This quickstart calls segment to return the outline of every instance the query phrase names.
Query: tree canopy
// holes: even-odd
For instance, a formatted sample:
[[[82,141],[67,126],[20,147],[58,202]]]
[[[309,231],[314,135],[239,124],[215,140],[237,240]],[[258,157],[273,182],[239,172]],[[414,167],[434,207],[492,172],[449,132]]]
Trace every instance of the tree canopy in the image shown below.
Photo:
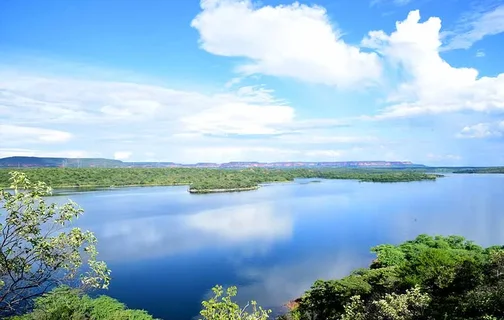
[[[20,309],[21,305],[28,303],[31,299],[63,283],[74,281],[78,276],[81,287],[92,288],[107,288],[110,280],[110,272],[104,262],[97,260],[96,239],[92,232],[70,227],[70,223],[82,214],[83,210],[71,201],[61,206],[47,202],[45,197],[51,194],[51,188],[42,182],[34,183],[30,181],[24,173],[12,172],[10,179],[10,190],[0,190],[0,203],[3,216],[0,225],[0,315],[8,314]]]
[[[501,319],[504,314],[504,247],[483,248],[459,236],[436,236],[420,235],[416,239],[397,245],[384,244],[372,248],[372,252],[376,253],[376,258],[367,269],[360,269],[353,272],[348,276],[338,280],[319,280],[299,299],[290,316],[296,319],[379,319],[402,320],[427,319]]]
[[[11,317],[10,320],[86,320],[153,320],[153,317],[143,310],[128,309],[124,304],[110,297],[103,295],[93,299],[87,295],[83,294],[81,290],[71,288],[67,286],[61,286],[35,299],[35,306],[32,311],[23,315]]]

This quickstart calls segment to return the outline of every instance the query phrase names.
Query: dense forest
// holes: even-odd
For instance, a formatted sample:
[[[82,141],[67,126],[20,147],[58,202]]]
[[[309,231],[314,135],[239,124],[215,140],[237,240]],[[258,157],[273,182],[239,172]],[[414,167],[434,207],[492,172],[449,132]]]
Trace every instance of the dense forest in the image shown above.
[[[454,173],[476,174],[503,174],[504,172],[504,167],[482,167],[480,168],[470,168],[458,170],[454,171]]]
[[[127,320],[131,319],[140,320],[154,320],[154,318],[143,310],[128,309],[124,304],[110,297],[103,295],[95,298],[91,298],[78,289],[73,289],[66,286],[61,286],[44,295],[34,299],[34,309],[22,315],[10,317],[9,320],[47,320],[51,319],[58,320],[70,319],[81,320],[93,319],[108,320]]]
[[[42,181],[55,188],[68,187],[101,187],[137,185],[142,186],[155,185],[159,186],[180,185],[189,185],[191,190],[232,189],[257,187],[259,183],[276,182],[285,182],[292,181],[296,178],[354,179],[365,182],[402,182],[428,180],[435,180],[439,175],[421,172],[398,170],[399,171],[374,169],[260,169],[256,168],[238,169],[212,169],[190,168],[61,168],[38,168],[18,170],[24,172],[32,181]],[[0,187],[9,187],[9,170],[0,168]]]
[[[356,270],[348,276],[338,280],[319,280],[299,299],[292,303],[292,313],[283,317],[299,320],[326,319],[358,320],[377,319],[405,320],[424,319],[448,319],[452,320],[465,319],[504,319],[504,246],[483,248],[459,236],[448,237],[421,235],[415,239],[398,245],[382,244],[371,249],[376,254],[376,258],[371,264],[369,268]]]

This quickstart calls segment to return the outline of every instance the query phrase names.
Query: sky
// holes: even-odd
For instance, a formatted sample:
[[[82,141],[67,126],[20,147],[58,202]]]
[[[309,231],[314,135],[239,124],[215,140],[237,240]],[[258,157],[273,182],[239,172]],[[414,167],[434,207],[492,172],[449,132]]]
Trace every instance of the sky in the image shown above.
[[[316,0],[293,2],[286,0],[73,0],[2,0],[0,4],[0,156],[104,157],[128,161],[220,162],[237,161],[331,161],[374,160],[409,161],[430,165],[504,165],[504,0]]]

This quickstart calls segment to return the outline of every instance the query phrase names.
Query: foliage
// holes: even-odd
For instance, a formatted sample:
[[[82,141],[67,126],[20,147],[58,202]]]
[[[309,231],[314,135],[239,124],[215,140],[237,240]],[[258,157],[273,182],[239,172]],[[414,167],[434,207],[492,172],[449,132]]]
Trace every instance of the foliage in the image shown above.
[[[65,281],[69,281],[75,278],[81,267],[87,262],[87,271],[80,276],[81,285],[86,288],[107,288],[110,278],[110,272],[104,262],[97,261],[96,240],[93,233],[76,228],[69,228],[70,222],[82,214],[82,210],[71,201],[61,206],[47,203],[45,197],[51,194],[51,188],[44,183],[32,183],[23,172],[12,172],[10,180],[12,191],[0,190],[0,204],[5,218],[0,225],[0,314],[8,314],[28,302],[32,298]]]
[[[54,168],[39,168],[35,169],[22,169],[26,176],[34,181],[43,181],[54,187],[101,187],[139,185],[189,185],[192,190],[251,188],[256,187],[261,183],[274,182],[283,182],[292,181],[297,178],[353,179],[366,182],[404,182],[426,180],[434,180],[439,176],[422,172],[402,170],[356,169],[337,169],[332,168],[308,169],[266,169],[262,168],[232,169],[183,168]],[[0,186],[9,186],[7,170],[0,168]]]
[[[423,317],[425,308],[429,305],[430,299],[429,295],[421,292],[420,286],[417,286],[408,290],[407,289],[405,294],[386,294],[383,298],[373,301],[368,305],[358,296],[352,296],[344,308],[344,313],[340,320],[365,320],[370,319],[383,320],[387,319],[394,320],[403,320],[418,319]]]
[[[143,310],[137,310],[127,309],[125,305],[112,298],[105,296],[100,296],[94,299],[82,294],[80,290],[70,288],[66,286],[61,286],[35,299],[35,307],[33,311],[25,315],[12,317],[11,320],[102,320],[153,320],[153,317]]]
[[[202,302],[203,308],[200,313],[202,320],[264,320],[268,319],[271,312],[271,310],[264,310],[261,306],[258,307],[256,302],[252,301],[243,308],[240,308],[239,305],[232,301],[232,297],[236,296],[237,292],[237,288],[233,286],[228,288],[225,293],[222,286],[215,286],[212,290],[215,296],[204,302]],[[253,312],[249,313],[246,311],[250,305]]]
[[[472,168],[462,169],[454,171],[454,173],[469,174],[500,174],[504,173],[504,167],[482,167],[480,168]]]
[[[504,313],[504,247],[492,247],[485,249],[459,236],[437,237],[421,235],[414,239],[395,246],[388,244],[377,246],[371,249],[377,256],[368,269],[360,269],[353,272],[348,276],[338,280],[318,280],[298,301],[298,307],[294,310],[298,319],[386,319],[390,320],[439,319],[484,319],[501,318]]]
[[[393,245],[387,244],[383,244],[375,247],[371,249],[371,252],[376,253],[377,257],[376,261],[373,263],[373,267],[377,268],[384,267],[394,266],[402,264],[405,260],[405,253],[401,250]]]

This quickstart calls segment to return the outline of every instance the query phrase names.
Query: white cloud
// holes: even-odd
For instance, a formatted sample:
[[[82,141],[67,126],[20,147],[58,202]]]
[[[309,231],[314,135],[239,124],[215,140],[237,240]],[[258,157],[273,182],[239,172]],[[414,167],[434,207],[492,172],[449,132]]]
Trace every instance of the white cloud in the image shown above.
[[[485,52],[482,50],[478,50],[475,55],[476,57],[481,58],[486,56]]]
[[[227,88],[230,88],[241,82],[244,79],[240,77],[235,77],[233,78],[227,82],[226,82],[224,86]]]
[[[369,84],[377,81],[381,73],[381,67],[377,54],[361,52],[359,47],[347,44],[341,38],[341,32],[333,27],[323,7],[298,4],[273,6],[260,6],[248,0],[201,0],[202,11],[190,24],[199,31],[201,48],[213,54],[230,57],[242,57],[251,60],[238,67],[238,71],[247,75],[256,73],[275,76],[295,78],[304,81],[344,87]]]
[[[449,162],[456,162],[462,159],[462,157],[458,155],[452,154],[436,154],[430,153],[428,154],[427,155],[427,159],[434,162],[440,162],[444,163]]]
[[[138,161],[148,159],[159,161],[196,162],[201,161],[226,162],[231,160],[296,161],[332,160],[343,157],[346,151],[341,149],[340,144],[364,144],[374,141],[370,136],[335,133],[351,123],[348,119],[301,119],[297,117],[294,109],[285,101],[276,97],[274,92],[263,85],[237,87],[236,90],[210,94],[176,90],[154,85],[104,81],[82,80],[66,77],[33,75],[29,73],[7,73],[0,70],[0,105],[9,106],[4,120],[17,126],[28,124],[66,128],[74,134],[52,130],[34,132],[23,130],[34,143],[45,141],[64,141],[69,135],[80,148],[100,152],[102,157],[119,158]],[[12,143],[2,147],[30,149],[23,154],[38,155],[52,154],[32,150],[26,146],[27,141],[9,139]],[[169,145],[168,149],[159,152],[159,145]],[[146,156],[155,152],[155,156]]]
[[[378,137],[372,136],[358,136],[336,135],[333,133],[325,132],[325,134],[295,135],[296,134],[280,136],[278,140],[283,143],[304,144],[302,143],[315,144],[362,144],[375,143],[379,141]]]
[[[286,106],[268,106],[248,105],[244,103],[232,103],[223,105],[183,118],[181,121],[187,126],[188,130],[205,133],[222,134],[273,134],[278,132],[274,125],[292,122],[294,117],[294,110]]]
[[[130,158],[132,154],[132,152],[130,151],[116,151],[114,154],[114,159],[119,160],[126,160]]]
[[[377,119],[413,116],[423,114],[435,114],[465,110],[478,111],[485,111],[504,110],[504,73],[494,77],[484,77],[478,78],[478,70],[471,68],[459,68],[453,67],[440,57],[439,52],[441,43],[440,39],[441,19],[432,17],[421,23],[419,10],[410,12],[406,20],[396,23],[396,30],[389,35],[382,31],[373,31],[362,41],[363,45],[376,49],[388,60],[407,74],[407,81],[400,84],[396,91],[389,95],[388,100],[389,105],[377,118]]]
[[[468,49],[476,42],[487,36],[495,35],[504,32],[504,5],[490,7],[486,6],[482,6],[475,11],[465,16],[454,30],[443,33],[446,44],[441,50]]]
[[[474,125],[466,126],[457,134],[457,137],[462,138],[475,138],[477,139],[495,137],[500,137],[504,136],[504,121],[499,122],[489,123],[479,123]]]
[[[262,161],[272,162],[281,161],[333,161],[340,160],[354,150],[343,150],[327,148],[320,148],[312,149],[304,144],[301,149],[299,144],[294,147],[291,143],[290,148],[279,146],[279,143],[268,144],[272,146],[260,146],[256,144],[246,144],[240,143],[241,146],[230,144],[229,142],[225,145],[185,147],[178,150],[178,157],[185,159],[198,159],[199,162],[216,162],[218,163],[232,161],[257,161],[261,159],[266,159]],[[259,144],[264,145],[265,141],[260,139]]]
[[[272,129],[265,129],[269,125],[294,123],[294,110],[284,102],[273,97],[273,91],[260,86],[247,86],[239,88],[234,92],[206,95],[195,92],[174,90],[158,86],[130,83],[79,80],[66,78],[5,74],[0,73],[0,105],[10,106],[6,118],[12,122],[33,123],[57,123],[77,125],[102,124],[126,124],[131,125],[149,122],[155,122],[158,126],[157,134],[167,134],[186,131],[207,132],[214,128],[223,133],[233,133],[242,132],[260,134]],[[63,132],[57,136],[57,131],[38,132],[44,133],[41,139],[64,139]]]
[[[83,150],[71,150],[51,151],[35,149],[9,148],[0,148],[0,158],[9,157],[19,156],[36,157],[50,157],[73,158],[85,158],[100,157],[100,153],[96,152],[91,152]]]
[[[18,145],[30,143],[63,143],[72,139],[72,134],[67,132],[36,127],[31,127],[16,125],[8,125],[0,124],[0,139],[3,145]]]

